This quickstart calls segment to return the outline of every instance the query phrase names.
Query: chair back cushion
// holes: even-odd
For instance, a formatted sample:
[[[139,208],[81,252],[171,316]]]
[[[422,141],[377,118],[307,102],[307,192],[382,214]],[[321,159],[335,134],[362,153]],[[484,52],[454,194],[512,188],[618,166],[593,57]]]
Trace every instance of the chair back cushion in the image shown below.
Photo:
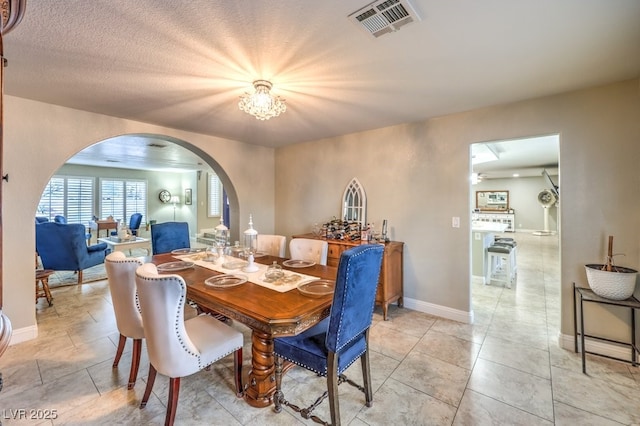
[[[123,252],[119,251],[115,251],[107,256],[105,260],[105,265],[111,297],[116,319],[117,326],[120,334],[133,339],[140,339],[144,338],[144,330],[137,297],[135,277],[135,271],[144,263],[136,258],[127,258]]]
[[[67,224],[67,221],[65,217],[61,215],[56,215],[54,218],[54,222],[57,223],[63,224]]]
[[[326,338],[326,348],[333,352],[338,352],[351,341],[361,336],[369,328],[371,324],[384,247],[379,244],[364,244],[345,251],[341,255],[339,262],[335,289]]]
[[[181,377],[192,374],[200,369],[199,361],[200,353],[187,334],[184,319],[184,309],[186,298],[186,285],[183,279],[178,275],[169,274],[158,275],[156,266],[150,263],[140,266],[136,271],[136,283],[147,345],[149,360],[158,372],[169,377]]]
[[[272,256],[281,257],[281,258],[285,257],[286,247],[286,236],[276,235],[258,234],[257,241],[257,250],[260,252],[265,253]]]
[[[289,247],[291,259],[311,261],[321,265],[327,265],[328,244],[327,241],[314,239],[298,238],[293,238],[290,242]]]
[[[190,248],[190,241],[188,223],[184,222],[166,222],[162,223],[151,225],[152,248],[153,254],[166,253],[176,249],[185,248]]]
[[[133,235],[137,235],[137,230],[140,228],[142,219],[142,214],[138,213],[135,213],[131,215],[129,225],[129,229],[135,234]]]

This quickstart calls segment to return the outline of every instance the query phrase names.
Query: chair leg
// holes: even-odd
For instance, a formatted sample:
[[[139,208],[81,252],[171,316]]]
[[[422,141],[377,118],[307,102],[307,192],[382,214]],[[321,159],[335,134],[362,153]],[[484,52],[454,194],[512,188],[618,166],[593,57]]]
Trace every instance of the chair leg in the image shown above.
[[[283,410],[281,405],[283,398],[283,394],[281,388],[282,381],[283,359],[279,356],[275,354],[275,381],[276,391],[273,398],[274,406],[274,412],[279,413]]]
[[[134,387],[137,377],[139,365],[141,354],[142,343],[142,339],[133,339],[133,347],[131,365],[130,374],[127,389],[130,390]]]
[[[112,367],[115,368],[118,366],[121,357],[125,346],[126,341],[127,337],[121,334],[120,333],[119,341],[116,354],[115,357]]]
[[[170,378],[169,391],[168,401],[167,406],[167,411],[165,421],[165,426],[172,426],[174,423],[176,413],[179,394],[180,381],[180,377],[175,378]]]
[[[52,306],[52,300],[53,298],[50,290],[48,281],[48,277],[44,277],[41,281],[42,287],[47,301],[49,306]]]
[[[336,353],[330,351],[327,360],[327,379],[328,397],[330,406],[331,422],[333,426],[340,426],[340,414],[338,396],[338,357]]]
[[[365,352],[361,357],[361,364],[363,376],[363,381],[365,397],[366,406],[370,408],[373,404],[373,395],[371,381],[370,371],[369,350],[369,328],[365,332],[365,340],[366,348]]]
[[[80,284],[82,284],[83,278],[83,272],[84,271],[80,270],[78,272],[78,279],[77,283]]]
[[[140,408],[141,409],[145,408],[151,393],[157,372],[157,371],[151,363],[149,366],[149,372],[147,380],[147,383],[143,397],[141,401]]]
[[[363,375],[364,390],[366,406],[371,408],[373,404],[373,398],[371,382],[370,375],[370,371],[369,354],[368,349],[365,352],[361,357],[361,367]]]
[[[234,371],[236,391],[236,396],[240,399],[243,395],[242,375],[243,357],[243,351],[241,346],[239,349],[235,351],[234,356]]]

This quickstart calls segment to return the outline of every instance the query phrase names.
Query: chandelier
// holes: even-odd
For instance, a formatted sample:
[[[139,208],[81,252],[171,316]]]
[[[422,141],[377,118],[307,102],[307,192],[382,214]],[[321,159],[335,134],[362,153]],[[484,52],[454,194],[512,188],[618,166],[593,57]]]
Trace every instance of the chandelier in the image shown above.
[[[273,85],[268,81],[264,80],[257,80],[253,82],[255,93],[251,94],[246,93],[240,97],[239,108],[245,112],[256,117],[256,119],[265,120],[275,117],[286,111],[285,100],[277,96],[270,95],[270,91]]]

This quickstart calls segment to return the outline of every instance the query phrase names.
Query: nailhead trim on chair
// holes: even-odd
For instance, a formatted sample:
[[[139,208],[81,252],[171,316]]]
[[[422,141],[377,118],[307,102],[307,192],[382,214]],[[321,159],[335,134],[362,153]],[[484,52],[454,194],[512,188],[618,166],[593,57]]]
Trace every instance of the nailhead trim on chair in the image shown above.
[[[336,348],[336,353],[337,353],[354,339],[361,335],[368,327],[367,327],[354,334],[354,337],[343,343],[343,344]],[[340,331],[343,324],[343,320],[344,310],[341,314],[340,319],[338,326],[338,334],[340,334]],[[373,248],[368,248],[356,254],[352,259],[365,253],[371,250]],[[351,267],[351,262],[349,261],[347,268],[347,275],[349,275],[349,270]],[[375,298],[374,302],[371,308],[372,313],[375,306]]]
[[[180,323],[181,323],[181,318],[184,318],[184,305],[186,297],[183,295],[186,294],[186,284],[181,278],[179,281],[181,286],[184,291],[180,299],[179,303],[181,307],[176,316],[174,325],[175,327],[176,334],[178,337],[179,341],[186,353],[195,357],[197,357],[200,369],[203,369],[213,364],[219,360],[235,352],[235,349],[213,360],[205,365],[201,363],[202,359],[199,353],[195,353],[189,349],[184,340],[180,336],[178,332]],[[165,281],[170,279],[173,277],[169,275],[161,278],[151,278],[152,280],[157,281]]]
[[[184,294],[186,291],[186,283],[181,279],[177,281],[179,281],[181,286],[184,291],[179,300],[180,308],[175,318],[174,329],[180,343],[185,351],[186,352],[191,355],[200,358],[200,355],[190,350],[185,343],[178,332],[181,319],[184,317],[184,304],[185,298]],[[166,277],[156,278],[146,278],[158,282],[169,281],[176,277],[181,277],[178,275],[167,275]]]
[[[317,371],[309,366],[303,364],[290,359],[286,357],[281,356],[281,358],[314,372],[323,376],[327,375],[326,367],[324,372]],[[356,333],[353,337],[336,349],[336,354],[343,348],[356,338],[358,338],[366,329],[366,328]],[[343,372],[368,349],[368,347],[356,357],[354,357],[352,362],[344,368]],[[338,335],[343,323],[344,310],[341,314],[339,323],[338,328]],[[352,259],[365,253],[370,250],[369,248],[360,252],[351,258]],[[347,265],[347,275],[349,275],[349,270],[351,267],[351,261]],[[372,313],[375,305],[375,299],[374,303],[371,308]],[[279,356],[281,355],[275,354]]]
[[[130,263],[134,263],[141,266],[143,263],[135,259],[127,258],[123,259],[110,259],[107,261],[114,263],[123,264]],[[141,307],[140,307],[138,295],[136,289],[135,300],[135,304],[138,311],[139,312],[141,312]]]
[[[299,366],[311,371],[324,377],[328,376],[327,375],[327,368],[322,372],[314,369],[302,363],[297,362],[286,357],[280,355],[276,353],[275,355],[288,361]],[[365,350],[361,351],[358,355],[353,358],[352,362],[346,365],[342,371],[346,370],[365,353],[368,348],[365,348]],[[342,373],[339,370],[338,374]]]

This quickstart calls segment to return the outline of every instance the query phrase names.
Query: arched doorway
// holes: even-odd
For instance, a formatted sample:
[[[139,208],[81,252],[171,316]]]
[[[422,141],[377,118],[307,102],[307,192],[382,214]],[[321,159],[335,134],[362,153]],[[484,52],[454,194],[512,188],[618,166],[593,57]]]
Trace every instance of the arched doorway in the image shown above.
[[[214,172],[221,182],[228,201],[228,207],[225,222],[229,222],[231,235],[236,238],[240,235],[239,212],[239,203],[236,191],[227,173],[212,156],[187,141],[169,136],[157,134],[136,133],[117,136],[100,141],[80,151],[70,158],[58,169],[62,174],[95,177],[96,181],[105,176],[114,176],[141,177],[149,181],[147,199],[150,209],[150,215],[143,220],[147,221],[157,219],[153,214],[163,219],[163,213],[157,208],[159,203],[155,195],[168,189],[179,198],[180,212],[184,213],[179,219],[189,222],[191,233],[195,234],[201,228],[212,228],[218,224],[219,219],[208,219],[206,211],[207,206],[206,193],[208,172]],[[99,216],[100,202],[96,200],[93,207],[94,215]],[[173,204],[174,221],[177,205]]]
[[[211,229],[218,225],[220,220],[219,214],[225,211],[225,219],[232,223],[231,238],[239,239],[238,197],[227,173],[211,156],[185,141],[163,135],[149,134],[129,134],[106,139],[96,143],[78,152],[57,169],[42,193],[36,216],[36,222],[43,217],[51,221],[58,215],[64,217],[66,223],[77,223],[87,226],[95,219],[104,219],[109,215],[127,225],[133,212],[142,214],[143,221],[137,236],[150,239],[149,223],[175,220],[188,223],[192,238],[204,229]],[[71,271],[54,272],[51,285],[57,286],[75,284],[82,278],[83,283],[105,279],[103,264],[86,268],[83,274],[75,274]],[[228,208],[220,201],[217,216],[212,216],[209,207],[208,191],[211,181],[225,189],[216,192],[228,194]],[[87,244],[93,245],[103,241],[97,238],[108,236],[109,229],[98,229],[89,230]],[[157,195],[170,192],[178,198],[178,204],[165,202]],[[133,255],[146,255],[141,252]]]

